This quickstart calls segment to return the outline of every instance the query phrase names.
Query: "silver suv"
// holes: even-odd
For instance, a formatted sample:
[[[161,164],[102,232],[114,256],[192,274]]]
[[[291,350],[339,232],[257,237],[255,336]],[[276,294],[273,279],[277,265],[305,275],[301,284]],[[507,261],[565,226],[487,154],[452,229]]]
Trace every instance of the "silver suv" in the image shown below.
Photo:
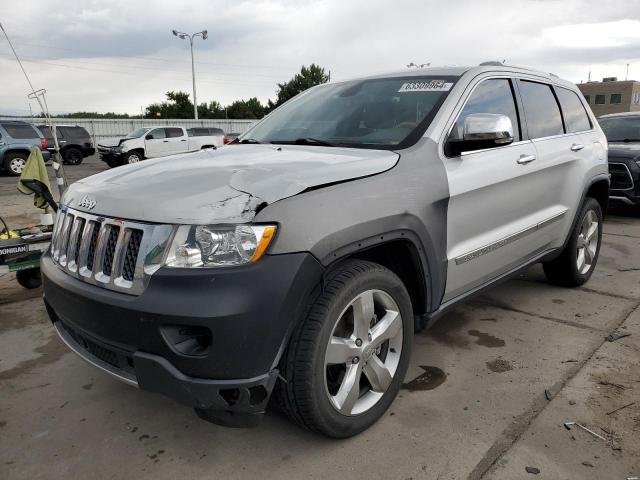
[[[487,64],[472,68],[431,68],[321,85],[304,92],[270,114],[228,147],[147,162],[95,175],[73,184],[64,196],[51,251],[41,260],[45,302],[55,328],[67,345],[87,361],[130,384],[169,396],[194,408],[202,418],[225,425],[249,425],[259,422],[271,396],[296,423],[331,437],[349,437],[371,426],[390,407],[407,370],[414,331],[427,327],[447,309],[525,267],[541,261],[550,282],[572,288],[589,280],[597,261],[608,196],[607,141],[576,86],[553,75],[520,68]]]

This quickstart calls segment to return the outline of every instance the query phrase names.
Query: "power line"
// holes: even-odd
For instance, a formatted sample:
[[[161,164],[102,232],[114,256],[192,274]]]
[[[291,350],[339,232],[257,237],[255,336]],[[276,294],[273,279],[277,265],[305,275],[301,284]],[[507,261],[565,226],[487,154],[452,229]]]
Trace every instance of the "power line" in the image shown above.
[[[22,60],[26,63],[33,63],[53,66],[63,68],[67,68],[83,70],[109,73],[123,75],[134,76],[140,79],[140,75],[137,74],[130,71],[114,70],[95,68],[79,66],[80,65],[73,65],[37,60]],[[204,83],[217,84],[246,85],[250,86],[271,85],[275,82],[268,82],[264,81],[260,82],[249,82],[225,80],[219,80],[211,79],[209,80],[202,80]],[[175,74],[175,72],[170,70],[162,70],[163,72]],[[9,57],[0,56],[1,59],[10,60]]]
[[[204,61],[200,61],[197,63],[207,64],[215,66],[246,68],[254,69],[257,68],[283,70],[288,69],[287,67],[271,65],[243,64],[217,63]],[[26,43],[19,43],[18,46],[22,46],[42,48],[56,50],[66,51],[89,54],[92,55],[97,55],[101,57],[108,56],[102,52],[73,49],[55,46]],[[181,60],[177,60],[157,57],[139,56],[127,56],[123,58],[128,58],[171,63],[181,62],[184,63],[187,61]]]

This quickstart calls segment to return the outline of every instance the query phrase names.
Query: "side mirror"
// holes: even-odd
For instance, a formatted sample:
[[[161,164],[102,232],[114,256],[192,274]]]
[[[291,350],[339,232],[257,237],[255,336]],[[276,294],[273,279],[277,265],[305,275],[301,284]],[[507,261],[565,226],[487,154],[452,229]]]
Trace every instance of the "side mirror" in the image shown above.
[[[462,152],[496,147],[511,144],[514,139],[513,126],[511,120],[508,116],[501,114],[479,113],[466,116],[462,126],[455,124],[447,142],[447,146],[450,153],[454,155],[458,155]]]
[[[145,137],[146,140],[150,140],[154,138],[152,134],[147,134]]]

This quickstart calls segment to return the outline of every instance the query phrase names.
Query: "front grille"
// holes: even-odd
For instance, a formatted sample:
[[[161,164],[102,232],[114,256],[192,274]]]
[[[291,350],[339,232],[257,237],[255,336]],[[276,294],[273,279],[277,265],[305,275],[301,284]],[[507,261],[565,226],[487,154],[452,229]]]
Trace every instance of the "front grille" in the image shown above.
[[[89,239],[87,258],[87,269],[92,272],[93,269],[97,242],[100,230],[100,224],[94,221],[90,222],[91,228],[91,233]]]
[[[51,251],[53,260],[66,272],[83,281],[109,289],[136,295],[142,293],[149,275],[160,267],[165,246],[173,231],[173,226],[140,223],[107,218],[66,208],[59,211],[53,236]]]
[[[609,163],[609,171],[611,175],[611,181],[610,190],[630,190],[634,188],[634,184],[633,179],[627,165],[620,163]]]
[[[109,232],[104,250],[103,257],[103,262],[102,271],[106,276],[111,276],[114,257],[115,254],[116,244],[120,230],[120,228],[112,225],[107,227]]]
[[[123,279],[130,281],[134,279],[135,267],[140,247],[142,236],[142,231],[138,230],[132,230],[130,238],[128,243],[125,257],[122,272]]]

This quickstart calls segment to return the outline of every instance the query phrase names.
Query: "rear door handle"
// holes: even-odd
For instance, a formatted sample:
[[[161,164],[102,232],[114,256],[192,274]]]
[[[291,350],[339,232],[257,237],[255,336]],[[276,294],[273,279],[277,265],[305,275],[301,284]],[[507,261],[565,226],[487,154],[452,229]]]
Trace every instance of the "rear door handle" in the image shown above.
[[[581,150],[585,147],[584,146],[583,144],[574,144],[570,147],[571,151],[576,152]]]
[[[536,156],[534,155],[524,155],[523,153],[517,161],[518,164],[523,165],[530,163],[536,160]]]
[[[163,140],[163,143],[167,143],[170,141],[167,140]]]
[[[180,140],[183,142],[184,142],[188,141],[185,139]]]

